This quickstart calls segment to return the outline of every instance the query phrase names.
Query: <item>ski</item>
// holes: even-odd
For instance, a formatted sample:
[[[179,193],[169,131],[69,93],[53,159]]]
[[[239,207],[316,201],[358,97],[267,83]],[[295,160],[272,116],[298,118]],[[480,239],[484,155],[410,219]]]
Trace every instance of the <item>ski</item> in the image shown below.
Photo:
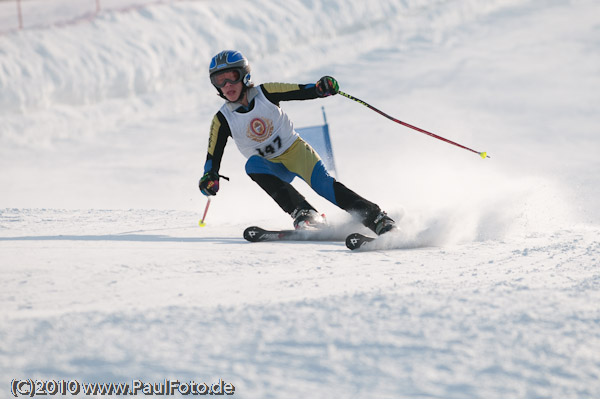
[[[332,229],[324,228],[325,229],[299,230],[267,230],[256,226],[252,226],[245,229],[243,236],[247,241],[254,242],[277,241],[341,241],[344,239],[340,235],[340,233]]]
[[[365,236],[365,235],[358,233],[352,233],[346,237],[345,244],[346,242],[346,247],[350,249],[351,250],[355,250],[360,248],[367,243],[374,241],[377,238],[373,237]]]

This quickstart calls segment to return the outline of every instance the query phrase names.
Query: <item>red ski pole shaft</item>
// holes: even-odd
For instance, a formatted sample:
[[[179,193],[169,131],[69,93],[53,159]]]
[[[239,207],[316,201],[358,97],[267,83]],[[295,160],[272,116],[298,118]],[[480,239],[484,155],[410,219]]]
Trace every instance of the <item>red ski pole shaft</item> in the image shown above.
[[[359,103],[374,111],[387,118],[397,123],[425,134],[437,139],[456,146],[477,154],[484,159],[491,157],[487,155],[487,152],[481,152],[477,151],[445,138],[420,128],[399,120],[389,115],[367,103],[353,96],[343,92],[339,90],[339,94],[343,96]]]
[[[199,225],[200,227],[204,227],[206,225],[204,221],[205,221],[208,210],[211,202],[211,198],[209,196],[207,202],[202,219],[199,221]]]

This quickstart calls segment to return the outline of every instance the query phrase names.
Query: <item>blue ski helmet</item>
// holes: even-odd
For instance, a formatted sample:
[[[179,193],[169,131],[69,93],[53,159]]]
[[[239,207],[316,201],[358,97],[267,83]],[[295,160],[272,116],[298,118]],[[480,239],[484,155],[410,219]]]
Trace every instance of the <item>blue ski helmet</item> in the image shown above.
[[[209,74],[212,84],[212,76],[217,73],[228,70],[238,70],[239,73],[244,86],[248,87],[252,87],[249,62],[239,51],[231,50],[225,50],[212,57],[209,68]],[[220,88],[214,86],[218,89]]]

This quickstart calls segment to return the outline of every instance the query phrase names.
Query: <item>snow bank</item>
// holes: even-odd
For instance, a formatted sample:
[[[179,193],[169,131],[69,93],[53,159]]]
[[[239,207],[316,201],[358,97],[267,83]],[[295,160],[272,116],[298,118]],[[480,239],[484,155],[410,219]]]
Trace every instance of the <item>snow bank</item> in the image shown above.
[[[366,37],[370,29],[394,29],[399,23],[407,36],[417,36],[423,33],[421,28],[405,21],[414,16],[430,19],[435,25],[434,35],[451,25],[458,25],[475,17],[506,6],[506,1],[489,1],[483,8],[475,1],[463,2],[456,8],[452,2],[415,0],[401,3],[390,0],[376,0],[366,3],[337,0],[319,1],[294,0],[278,3],[262,0],[252,2],[237,0],[225,7],[219,2],[182,2],[154,5],[125,12],[106,10],[92,20],[66,27],[25,30],[0,37],[0,111],[1,115],[51,107],[57,104],[84,105],[116,97],[126,97],[156,91],[175,82],[182,83],[196,76],[205,74],[210,57],[223,48],[241,49],[255,64],[263,60],[273,69],[285,69],[301,62],[303,67],[317,63],[319,42],[326,42],[338,37],[359,32]],[[316,46],[312,55],[299,59],[293,50],[299,46]]]

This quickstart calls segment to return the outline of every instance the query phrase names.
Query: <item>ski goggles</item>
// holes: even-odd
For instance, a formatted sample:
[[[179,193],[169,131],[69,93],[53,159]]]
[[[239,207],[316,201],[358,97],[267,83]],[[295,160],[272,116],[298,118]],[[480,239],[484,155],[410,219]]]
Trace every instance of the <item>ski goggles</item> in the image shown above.
[[[229,69],[224,71],[216,73],[210,76],[211,81],[214,86],[218,88],[222,88],[228,83],[235,84],[241,81],[243,77],[241,69]]]

